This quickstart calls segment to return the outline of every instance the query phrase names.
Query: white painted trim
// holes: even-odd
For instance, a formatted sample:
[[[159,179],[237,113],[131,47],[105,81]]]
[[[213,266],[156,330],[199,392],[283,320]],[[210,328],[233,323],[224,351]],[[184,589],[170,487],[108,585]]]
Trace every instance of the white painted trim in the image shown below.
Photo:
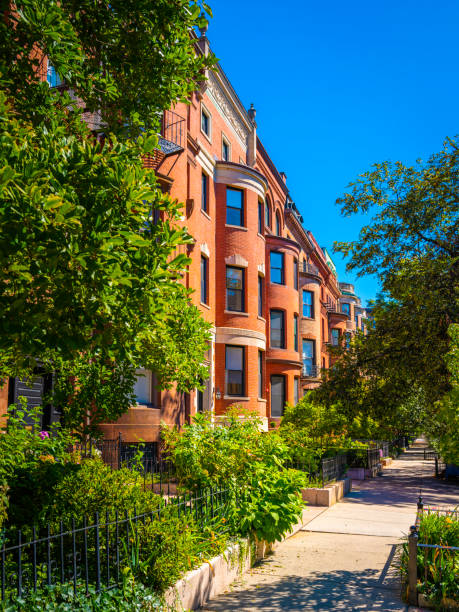
[[[223,162],[219,162],[216,167],[214,181],[217,183],[223,183],[229,186],[233,186],[243,189],[248,189],[255,192],[259,197],[264,198],[268,188],[267,182],[257,173],[251,171],[250,167],[246,167],[227,165]]]
[[[203,147],[201,142],[199,140],[198,142],[200,146],[200,150],[196,157],[196,161],[200,164],[204,171],[212,178],[213,178],[215,166],[215,161],[212,157],[210,153]]]
[[[263,333],[251,330],[241,328],[223,327],[217,327],[215,341],[216,343],[237,345],[242,346],[255,346],[262,350],[266,350],[266,337]]]

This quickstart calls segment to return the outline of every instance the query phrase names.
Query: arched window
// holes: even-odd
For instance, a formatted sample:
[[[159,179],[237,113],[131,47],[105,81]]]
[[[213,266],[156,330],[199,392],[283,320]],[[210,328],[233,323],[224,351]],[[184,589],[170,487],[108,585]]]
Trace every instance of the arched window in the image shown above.
[[[276,214],[276,234],[277,236],[281,236],[281,221],[280,216],[278,211]]]
[[[270,227],[270,209],[268,201],[266,201],[265,204],[265,227]]]

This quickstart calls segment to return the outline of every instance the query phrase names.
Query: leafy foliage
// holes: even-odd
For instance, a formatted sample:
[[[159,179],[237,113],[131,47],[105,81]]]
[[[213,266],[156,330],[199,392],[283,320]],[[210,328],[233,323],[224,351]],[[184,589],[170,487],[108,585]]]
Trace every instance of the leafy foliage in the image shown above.
[[[271,542],[278,540],[298,521],[303,504],[300,492],[306,485],[306,476],[295,470],[289,470],[284,468],[289,456],[289,449],[277,432],[264,433],[261,429],[261,422],[257,415],[236,406],[225,415],[221,423],[214,426],[208,416],[199,414],[195,416],[193,424],[185,426],[181,432],[174,430],[164,430],[165,445],[175,465],[179,481],[188,488],[198,489],[216,485],[233,488],[233,500],[231,521],[233,532],[244,535],[255,533],[259,539],[265,539]]]
[[[130,406],[135,367],[156,370],[162,388],[176,384],[179,391],[195,388],[206,375],[202,357],[207,349],[208,329],[181,282],[189,261],[182,251],[192,239],[180,224],[181,205],[159,190],[153,171],[144,168],[142,159],[157,149],[161,112],[197,89],[215,60],[196,51],[193,28],[203,24],[209,7],[193,0],[146,2],[112,2],[17,0],[14,11],[6,11],[0,25],[0,311],[2,315],[0,373],[3,377],[31,375],[37,361],[50,371],[62,371],[56,397],[64,411],[67,425],[80,431],[81,435],[93,434],[99,421],[115,419]],[[48,60],[66,85],[50,89],[45,79]],[[160,221],[154,222],[154,211],[160,211]],[[89,131],[95,125],[98,136]]]
[[[27,473],[34,470],[40,471],[57,461],[64,463],[70,460],[68,449],[72,439],[71,434],[57,424],[53,426],[51,433],[41,432],[38,425],[40,418],[39,409],[25,411],[23,406],[19,404],[9,406],[7,426],[3,428],[0,434],[0,526],[7,520],[10,501],[10,487],[14,484],[18,469]],[[30,502],[29,494],[35,492],[27,490],[27,494],[23,501],[29,507],[29,511],[35,511]]]
[[[349,257],[348,269],[356,271],[360,275],[371,273],[378,274],[383,291],[373,306],[373,320],[367,336],[357,335],[348,351],[339,348],[337,364],[327,374],[322,388],[316,392],[317,399],[329,406],[336,403],[349,419],[370,415],[383,429],[390,431],[408,429],[418,431],[424,427],[434,404],[450,389],[451,382],[444,358],[449,349],[448,326],[459,320],[459,199],[458,187],[459,153],[457,141],[448,139],[443,150],[411,168],[399,162],[376,164],[349,186],[349,190],[338,202],[345,216],[360,213],[375,213],[370,224],[362,228],[357,241],[336,243],[335,249]]]

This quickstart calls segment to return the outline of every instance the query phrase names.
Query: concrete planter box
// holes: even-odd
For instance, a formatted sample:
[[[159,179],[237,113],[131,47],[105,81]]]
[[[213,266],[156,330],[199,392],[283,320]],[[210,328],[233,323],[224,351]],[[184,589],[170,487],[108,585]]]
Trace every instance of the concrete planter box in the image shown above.
[[[198,609],[211,599],[224,592],[231,583],[239,576],[250,569],[255,562],[262,559],[274,549],[279,543],[268,543],[264,541],[251,542],[247,538],[239,543],[232,545],[222,554],[212,559],[197,569],[189,572],[172,587],[165,592],[165,599],[167,606],[173,610],[194,610]],[[307,510],[304,509],[300,520],[283,539],[290,537],[299,531],[307,521]]]
[[[352,484],[352,480],[349,476],[344,479],[327,485],[323,488],[308,488],[302,490],[302,497],[305,502],[312,506],[322,506],[329,507],[333,505],[351,491]]]
[[[376,468],[369,469],[365,468],[349,468],[347,472],[347,476],[353,480],[362,480],[376,477],[378,473],[378,469]]]

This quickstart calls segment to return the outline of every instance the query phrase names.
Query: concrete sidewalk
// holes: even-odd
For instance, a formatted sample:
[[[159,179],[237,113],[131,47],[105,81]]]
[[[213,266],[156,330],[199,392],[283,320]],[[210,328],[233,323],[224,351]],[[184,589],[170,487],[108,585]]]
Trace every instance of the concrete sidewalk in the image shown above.
[[[385,469],[382,477],[355,483],[353,492],[340,503],[320,513],[298,533],[278,546],[273,555],[256,566],[226,593],[206,605],[206,611],[272,611],[329,610],[404,611],[408,609],[400,600],[400,586],[394,561],[402,538],[414,521],[418,497],[421,490],[425,504],[452,507],[459,503],[458,486],[445,484],[433,478],[433,462],[423,462],[422,445],[418,444]]]

